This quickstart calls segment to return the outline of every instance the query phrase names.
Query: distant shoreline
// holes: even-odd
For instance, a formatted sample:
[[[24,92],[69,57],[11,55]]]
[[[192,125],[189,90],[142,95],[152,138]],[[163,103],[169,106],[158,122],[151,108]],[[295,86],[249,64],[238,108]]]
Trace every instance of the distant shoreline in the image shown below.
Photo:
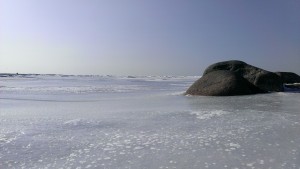
[[[0,77],[13,77],[18,76],[22,77],[29,76],[52,76],[69,77],[77,76],[80,77],[124,77],[131,78],[148,77],[162,77],[166,78],[179,77],[193,77],[198,78],[202,76],[194,75],[109,75],[111,74],[105,75],[98,75],[80,74],[76,75],[66,74],[46,74],[28,73],[8,73],[0,73]]]

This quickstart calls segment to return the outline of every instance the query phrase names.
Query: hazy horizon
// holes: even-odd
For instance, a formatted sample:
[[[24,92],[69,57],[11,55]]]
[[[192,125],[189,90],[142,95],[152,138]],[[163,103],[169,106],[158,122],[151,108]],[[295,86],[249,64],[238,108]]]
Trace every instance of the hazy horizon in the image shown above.
[[[88,1],[80,0],[57,0],[49,1],[29,0],[25,1],[19,0],[0,0],[0,73],[7,73],[68,74],[77,75],[188,75],[197,76],[202,75],[204,69],[212,63],[228,60],[241,60],[258,67],[271,71],[289,71],[300,74],[300,1],[295,0],[283,1],[278,0],[272,1],[245,1],[235,0],[223,1],[219,0],[205,1],[156,0],[150,1],[130,0],[126,1],[110,0],[97,1],[93,0]]]

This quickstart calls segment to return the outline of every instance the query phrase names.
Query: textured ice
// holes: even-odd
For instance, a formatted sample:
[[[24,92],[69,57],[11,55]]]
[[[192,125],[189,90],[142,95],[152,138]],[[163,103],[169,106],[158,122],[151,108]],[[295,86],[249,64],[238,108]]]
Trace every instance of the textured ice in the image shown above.
[[[209,119],[211,118],[220,116],[225,115],[230,113],[231,112],[227,112],[223,110],[215,110],[205,111],[201,110],[203,111],[197,111],[199,112],[192,111],[191,114],[195,114],[196,115],[198,119]]]
[[[149,77],[137,76],[124,77],[108,76],[73,76],[51,75],[29,75],[31,76],[0,77],[0,168],[122,168],[139,169],[180,168],[230,168],[281,169],[300,168],[300,93],[276,93],[246,96],[224,97],[200,97],[183,96],[184,91],[199,77],[189,77],[153,76]]]

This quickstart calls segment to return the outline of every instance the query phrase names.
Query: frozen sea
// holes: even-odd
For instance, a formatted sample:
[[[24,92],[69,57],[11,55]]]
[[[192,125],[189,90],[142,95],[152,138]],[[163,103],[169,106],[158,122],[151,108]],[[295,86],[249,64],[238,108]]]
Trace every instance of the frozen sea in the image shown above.
[[[300,93],[275,93],[245,96],[221,97],[186,96],[182,94],[198,77],[163,77],[153,76],[143,77],[93,76],[32,75],[20,75],[11,77],[0,77],[0,168],[28,168],[83,169],[88,168],[111,169],[163,169],[167,168],[190,169],[200,169],[204,168],[219,169],[300,169]]]

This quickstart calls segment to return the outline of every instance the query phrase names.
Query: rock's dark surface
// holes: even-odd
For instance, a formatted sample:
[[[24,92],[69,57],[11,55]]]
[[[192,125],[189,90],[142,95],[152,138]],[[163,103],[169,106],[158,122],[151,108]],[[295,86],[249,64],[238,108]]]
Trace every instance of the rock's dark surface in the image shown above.
[[[285,90],[299,90],[300,82],[300,76],[294,73],[290,72],[278,72],[274,73],[248,64],[244,62],[236,60],[231,60],[217,63],[210,65],[204,72],[203,76],[192,85],[186,92],[186,94],[194,95],[217,96],[221,96],[244,95],[261,93],[270,92],[281,92]]]
[[[245,95],[260,93],[264,92],[245,79],[237,73],[232,71],[224,70],[216,70],[205,74],[203,77],[198,80],[187,90],[186,94],[194,95],[215,96],[224,96]]]
[[[284,86],[287,88],[291,89],[295,89],[300,90],[300,84],[298,83],[294,83],[296,84],[285,84]]]
[[[216,63],[208,67],[204,72],[203,76],[204,76],[209,73],[218,70],[226,70],[234,72],[241,76],[257,87],[264,91],[274,91],[278,92],[283,91],[283,84],[282,80],[280,76],[272,72],[267,71],[248,64],[244,62],[235,60],[231,60],[233,61],[228,61]]]
[[[294,73],[290,72],[276,72],[277,75],[281,78],[283,83],[300,83],[300,76]]]

